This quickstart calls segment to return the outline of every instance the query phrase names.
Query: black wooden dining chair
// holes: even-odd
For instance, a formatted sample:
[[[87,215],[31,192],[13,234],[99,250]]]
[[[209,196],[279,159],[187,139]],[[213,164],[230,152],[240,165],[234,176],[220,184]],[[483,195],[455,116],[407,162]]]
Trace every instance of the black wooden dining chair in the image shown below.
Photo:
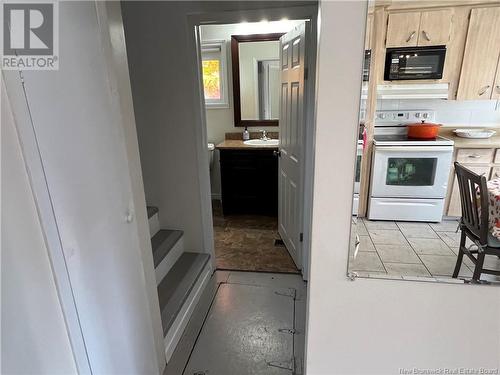
[[[500,241],[494,238],[489,232],[489,209],[487,185],[486,177],[477,174],[466,168],[457,162],[454,165],[460,192],[462,215],[460,223],[461,237],[459,251],[455,268],[452,278],[457,278],[462,264],[464,254],[468,256],[475,265],[472,280],[474,282],[478,282],[482,273],[490,274],[500,276],[500,271],[487,269],[483,268],[485,256],[489,254],[491,255],[500,256]],[[466,239],[469,238],[477,247],[477,249],[470,249],[466,247]]]

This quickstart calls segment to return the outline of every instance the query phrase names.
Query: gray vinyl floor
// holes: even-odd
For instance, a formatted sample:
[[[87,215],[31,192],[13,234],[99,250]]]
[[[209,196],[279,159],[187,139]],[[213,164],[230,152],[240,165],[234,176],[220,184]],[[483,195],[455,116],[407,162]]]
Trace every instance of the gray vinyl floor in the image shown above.
[[[203,299],[199,304],[204,305],[210,299],[209,306],[206,306],[206,313],[199,316],[194,315],[189,324],[179,346],[167,368],[165,374],[204,375],[252,375],[256,374],[269,375],[291,374],[290,366],[295,366],[295,373],[301,374],[304,345],[306,286],[300,275],[226,271],[218,271],[213,275],[212,292],[208,286],[207,293],[212,297]],[[199,306],[199,310],[203,310],[204,306]]]
[[[363,219],[353,219],[353,229],[352,234],[358,233],[360,241],[359,251],[356,258],[350,257],[349,270],[358,272],[361,276],[380,276],[387,275],[395,277],[400,276],[451,278],[456,263],[461,233],[457,232],[458,220],[445,220],[440,223],[434,223],[383,221],[374,221]],[[472,277],[474,264],[465,256],[459,276],[465,279]],[[487,255],[484,266],[491,269],[500,269],[500,261],[498,257]],[[500,280],[498,277],[483,274],[482,279],[495,282]],[[467,246],[473,245],[468,239]]]

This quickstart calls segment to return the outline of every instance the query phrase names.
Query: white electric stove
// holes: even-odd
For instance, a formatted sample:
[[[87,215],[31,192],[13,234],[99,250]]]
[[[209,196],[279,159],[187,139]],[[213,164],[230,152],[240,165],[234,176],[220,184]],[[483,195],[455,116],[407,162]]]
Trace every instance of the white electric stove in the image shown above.
[[[377,111],[375,126],[374,143],[372,163],[371,184],[368,212],[368,218],[374,220],[392,220],[438,222],[442,220],[453,151],[453,141],[443,137],[439,137],[429,140],[419,140],[409,139],[406,135],[406,124],[418,122],[425,120],[432,122],[435,117],[434,111]]]

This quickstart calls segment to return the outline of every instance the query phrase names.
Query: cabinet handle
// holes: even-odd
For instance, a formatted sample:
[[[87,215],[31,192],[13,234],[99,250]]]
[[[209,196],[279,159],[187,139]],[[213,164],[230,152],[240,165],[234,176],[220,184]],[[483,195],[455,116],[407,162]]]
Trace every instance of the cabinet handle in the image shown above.
[[[431,41],[431,40],[428,34],[424,29],[422,32],[422,33],[424,37],[427,41]]]
[[[490,85],[487,85],[483,87],[478,91],[478,95],[481,96],[485,94],[490,87]]]
[[[481,155],[477,154],[472,154],[467,156],[470,158],[476,159],[481,157]]]
[[[281,157],[281,151],[277,150],[275,150],[274,152],[273,150],[273,155],[279,157]]]
[[[500,94],[500,85],[496,85],[495,87],[498,94],[499,92]]]
[[[413,31],[409,36],[406,41],[407,43],[411,41],[415,35],[416,33],[416,31]]]

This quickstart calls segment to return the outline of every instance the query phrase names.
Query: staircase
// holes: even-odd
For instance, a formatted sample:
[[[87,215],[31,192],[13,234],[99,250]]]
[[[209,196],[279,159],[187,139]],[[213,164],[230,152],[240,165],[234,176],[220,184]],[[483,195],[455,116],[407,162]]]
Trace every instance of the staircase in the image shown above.
[[[158,293],[163,329],[166,358],[168,363],[177,344],[212,273],[212,267],[210,261],[210,255],[205,253],[189,252],[184,251],[183,231],[177,230],[160,229],[158,208],[148,206],[147,209]]]

